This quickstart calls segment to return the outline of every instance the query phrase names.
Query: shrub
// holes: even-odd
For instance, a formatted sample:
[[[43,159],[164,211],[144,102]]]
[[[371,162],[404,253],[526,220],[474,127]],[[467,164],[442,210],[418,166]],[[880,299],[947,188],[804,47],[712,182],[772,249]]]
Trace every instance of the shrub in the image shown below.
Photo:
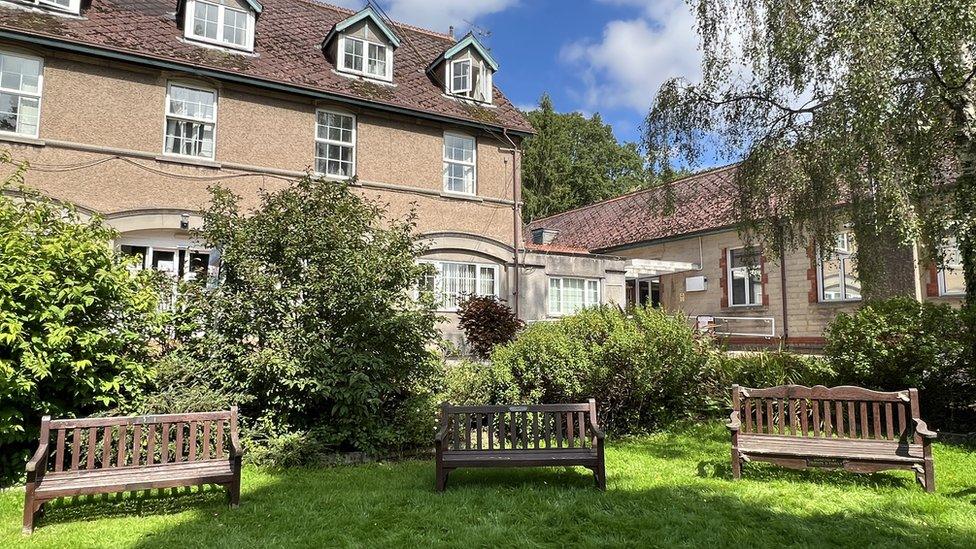
[[[442,400],[459,405],[498,404],[504,404],[521,401],[522,397],[518,392],[509,369],[490,363],[480,363],[468,361],[463,361],[458,363],[445,365],[444,382],[445,388]]]
[[[973,382],[972,345],[973,339],[967,328],[966,319],[970,312],[959,312],[944,304],[922,303],[910,298],[896,298],[868,303],[852,314],[840,314],[826,330],[827,345],[825,351],[837,373],[839,383],[857,385],[879,390],[899,390],[911,387],[919,388],[923,415],[935,425],[942,427],[961,426],[972,428],[972,406],[976,393]]]
[[[717,357],[717,378],[727,399],[729,395],[728,388],[733,384],[754,388],[793,384],[809,386],[819,385],[834,386],[836,375],[828,361],[821,357],[804,355],[778,350],[736,353],[720,353]]]
[[[222,284],[207,292],[192,328],[183,321],[181,348],[191,372],[182,378],[193,395],[205,395],[209,390],[239,404],[251,439],[283,442],[314,431],[315,441],[336,451],[382,452],[428,443],[434,427],[434,392],[440,371],[428,344],[436,338],[435,316],[429,302],[416,303],[410,295],[429,268],[416,262],[418,250],[413,234],[414,218],[388,219],[380,206],[361,197],[344,184],[305,177],[288,188],[263,195],[260,209],[244,216],[239,210],[237,197],[224,190],[215,188],[200,239],[222,252]]]
[[[510,307],[493,296],[475,296],[467,299],[460,304],[459,323],[474,356],[481,358],[488,358],[495,346],[511,342],[525,325],[523,321],[517,318]]]
[[[608,431],[619,433],[644,432],[703,410],[707,399],[707,384],[702,382],[710,375],[710,341],[699,337],[682,316],[669,314],[653,308],[640,308],[624,313],[615,307],[605,306],[586,310],[558,322],[534,324],[524,331],[516,341],[496,349],[492,356],[493,364],[510,373],[518,395],[523,402],[570,402],[596,398],[601,411],[602,420]]]
[[[0,185],[0,476],[7,478],[21,473],[28,454],[36,443],[41,415],[84,416],[122,405],[138,393],[146,375],[152,340],[159,328],[157,287],[150,273],[134,276],[128,269],[129,262],[114,252],[110,244],[115,233],[97,218],[87,219],[69,206],[53,202],[21,187],[19,200],[4,194],[22,183],[23,167]],[[0,153],[0,164],[9,164],[10,157]]]

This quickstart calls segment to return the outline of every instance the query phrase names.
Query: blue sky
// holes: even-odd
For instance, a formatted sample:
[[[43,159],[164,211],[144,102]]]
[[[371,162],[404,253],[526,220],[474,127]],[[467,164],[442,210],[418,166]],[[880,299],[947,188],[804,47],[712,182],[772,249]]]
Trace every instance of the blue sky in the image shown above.
[[[550,93],[559,112],[580,111],[587,115],[599,112],[621,140],[639,141],[641,122],[660,84],[671,76],[683,76],[695,79],[700,75],[698,44],[692,13],[682,0],[377,0],[393,19],[444,32],[453,24],[459,36],[468,29],[468,21],[492,33],[485,41],[502,65],[495,82],[517,106],[533,106],[544,92]],[[331,2],[355,9],[363,7],[366,0],[331,0]]]

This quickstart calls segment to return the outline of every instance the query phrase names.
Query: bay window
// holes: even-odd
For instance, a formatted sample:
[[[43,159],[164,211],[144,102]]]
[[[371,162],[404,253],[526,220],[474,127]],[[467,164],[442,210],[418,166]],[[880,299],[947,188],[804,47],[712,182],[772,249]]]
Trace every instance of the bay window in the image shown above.
[[[855,256],[857,250],[852,233],[846,232],[836,235],[833,247],[829,254],[827,259],[820,260],[818,266],[818,280],[820,291],[820,301],[827,302],[857,301],[861,299],[861,285],[857,277],[857,266]]]
[[[168,154],[197,157],[212,159],[214,155],[216,120],[216,91],[190,87],[185,85],[169,83],[166,102],[166,122],[164,152]]]
[[[459,134],[445,133],[444,139],[443,178],[444,191],[472,195],[476,194],[476,142],[475,138]]]
[[[558,277],[550,277],[549,282],[549,315],[554,316],[562,316],[574,314],[583,308],[599,305],[600,299],[599,280],[593,279]]]
[[[317,173],[333,177],[348,178],[355,175],[355,141],[356,121],[353,115],[323,110],[317,111],[315,163]]]
[[[729,249],[727,260],[727,279],[729,283],[728,293],[729,304],[733,306],[753,306],[762,304],[762,287],[760,257],[756,251],[750,251],[745,248]]]
[[[38,137],[42,81],[42,72],[43,64],[41,59],[23,55],[4,52],[0,52],[0,132],[11,133],[31,137]]]
[[[427,277],[421,290],[432,292],[439,310],[446,311],[456,311],[461,303],[468,297],[477,296],[493,296],[498,297],[498,267],[494,265],[471,263],[439,261],[430,263],[435,267],[435,273]]]

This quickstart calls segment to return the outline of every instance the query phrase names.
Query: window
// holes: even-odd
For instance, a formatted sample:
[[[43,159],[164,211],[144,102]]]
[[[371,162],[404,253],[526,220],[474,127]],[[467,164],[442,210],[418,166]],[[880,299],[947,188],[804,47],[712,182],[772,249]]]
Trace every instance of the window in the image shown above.
[[[14,133],[32,137],[38,137],[42,79],[42,61],[36,58],[0,52],[0,132]]]
[[[728,268],[727,277],[729,284],[729,303],[733,306],[749,306],[762,304],[762,287],[760,257],[755,251],[751,252],[744,248],[728,250]]]
[[[939,271],[938,275],[939,293],[944,296],[965,294],[965,281],[961,253],[956,243],[955,239],[950,239],[944,249],[945,257],[945,264]]]
[[[549,314],[553,316],[561,316],[574,314],[584,307],[596,306],[600,304],[599,280],[578,278],[549,278]]]
[[[470,60],[454,61],[452,67],[451,92],[456,94],[461,93],[467,93],[471,91],[471,64]]]
[[[819,268],[820,299],[824,302],[854,301],[861,299],[861,286],[856,274],[856,261],[853,256],[856,252],[856,244],[851,233],[841,233],[836,236],[834,247],[828,259],[820,261]]]
[[[81,0],[23,0],[25,3],[44,8],[52,8],[61,11],[71,13],[76,15],[80,14]]]
[[[131,244],[120,244],[120,252],[124,255],[133,257],[137,259],[135,270],[141,270],[150,269],[164,274],[174,281],[180,280],[189,281],[201,281],[211,285],[215,283],[215,274],[216,266],[211,262],[212,254],[208,251],[193,250],[173,244],[157,246],[155,241],[151,242],[138,239],[130,240],[122,238]]]
[[[482,102],[490,103],[492,99],[492,72],[489,66],[480,60],[472,57],[453,61],[448,64],[447,85],[447,92],[451,94]]]
[[[440,310],[449,311],[456,311],[460,303],[466,298],[472,296],[498,296],[498,266],[481,264],[450,262],[432,262],[437,272],[426,279],[423,287],[424,291],[432,292]]]
[[[369,38],[360,38],[349,36],[343,36],[341,42],[341,59],[340,68],[345,71],[385,80],[391,80],[391,50],[387,45],[373,40],[378,40],[367,25],[358,33]]]
[[[197,40],[249,51],[253,50],[253,32],[255,20],[253,12],[239,7],[233,0],[187,0],[186,13],[185,34],[186,38]]]
[[[351,115],[321,110],[317,114],[315,163],[317,172],[325,175],[344,178],[352,177],[355,173],[355,117]]]
[[[216,119],[216,103],[217,95],[215,91],[195,88],[172,83],[168,85],[164,152],[169,154],[213,159],[214,150]]]
[[[446,133],[444,140],[444,160],[443,175],[444,191],[465,194],[476,195],[476,140],[472,137],[456,134]]]

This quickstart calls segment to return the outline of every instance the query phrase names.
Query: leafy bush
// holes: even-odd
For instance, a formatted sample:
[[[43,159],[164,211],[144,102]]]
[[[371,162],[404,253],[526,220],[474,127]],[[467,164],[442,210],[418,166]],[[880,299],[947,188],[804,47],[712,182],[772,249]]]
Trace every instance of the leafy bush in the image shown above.
[[[973,429],[972,405],[976,400],[972,360],[973,335],[968,328],[970,311],[959,312],[944,304],[920,303],[910,298],[896,298],[888,300],[867,303],[853,314],[840,314],[826,330],[827,345],[825,351],[837,373],[839,383],[857,385],[879,390],[897,390],[913,387],[919,388],[923,416],[939,427],[960,426]]]
[[[726,397],[730,396],[728,389],[732,384],[755,388],[791,384],[810,386],[819,385],[830,386],[834,384],[836,375],[828,361],[821,357],[804,355],[778,350],[737,353],[719,353],[716,360],[717,372],[716,378]]]
[[[495,346],[508,343],[514,340],[520,330],[524,328],[525,324],[521,319],[517,318],[510,307],[493,296],[473,296],[463,301],[460,306],[459,317],[459,323],[474,356],[481,358],[488,358]]]
[[[134,276],[128,269],[128,261],[112,251],[110,243],[116,234],[97,218],[86,219],[69,206],[50,201],[20,186],[24,171],[22,166],[0,186],[0,476],[7,477],[20,474],[30,451],[36,445],[41,415],[84,416],[125,404],[142,387],[153,340],[159,329],[157,286],[149,273]],[[10,165],[9,155],[1,153],[0,164]],[[4,193],[18,189],[22,197],[16,199]]]
[[[558,322],[533,324],[512,343],[496,348],[491,361],[511,376],[519,400],[526,402],[577,402],[596,397],[604,424],[610,432],[627,433],[647,431],[703,410],[707,399],[705,379],[710,375],[710,341],[699,337],[682,316],[669,314],[653,308],[640,308],[624,313],[615,307],[606,306],[586,310]]]
[[[467,361],[463,361],[458,363],[445,365],[444,381],[445,389],[442,399],[454,404],[462,405],[497,404],[520,402],[522,398],[517,389],[509,369],[490,363],[482,363]]]
[[[237,198],[225,190],[215,188],[200,239],[221,251],[223,281],[217,288],[207,291],[203,304],[190,311],[195,321],[182,320],[180,352],[189,371],[179,378],[185,389],[167,396],[164,377],[160,377],[159,402],[193,404],[180,394],[201,397],[214,393],[213,401],[227,399],[240,405],[248,436],[257,441],[288,441],[296,434],[313,433],[317,442],[336,451],[380,452],[428,443],[434,426],[434,392],[440,371],[428,344],[436,338],[435,318],[430,302],[416,303],[410,293],[429,268],[416,262],[418,249],[413,236],[414,218],[387,219],[382,208],[353,192],[346,184],[305,178],[286,189],[263,195],[260,209],[245,216],[240,212]]]

